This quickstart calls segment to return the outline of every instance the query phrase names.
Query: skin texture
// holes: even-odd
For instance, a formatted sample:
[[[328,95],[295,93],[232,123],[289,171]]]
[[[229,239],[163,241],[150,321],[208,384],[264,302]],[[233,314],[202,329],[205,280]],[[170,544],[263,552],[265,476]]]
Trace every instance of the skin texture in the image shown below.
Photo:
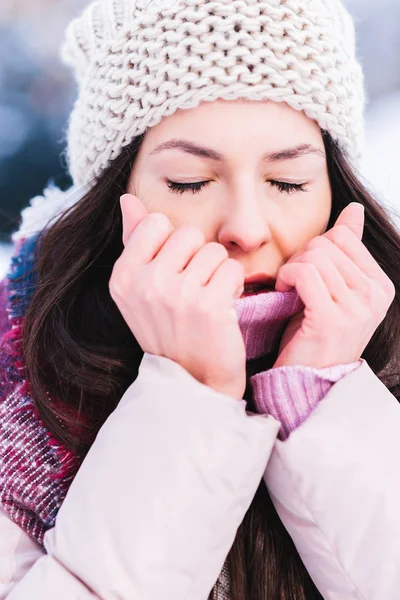
[[[127,192],[134,194],[140,198],[149,212],[160,212],[167,215],[175,228],[187,223],[194,225],[202,231],[207,242],[218,242],[226,247],[230,256],[242,264],[246,277],[256,273],[264,273],[276,279],[279,268],[311,238],[325,232],[331,211],[331,194],[322,136],[318,125],[303,114],[283,103],[216,100],[203,103],[194,109],[178,111],[148,130],[133,169]],[[158,145],[171,139],[184,139],[215,150],[225,156],[226,160],[222,162],[190,155],[178,149],[165,150],[157,154],[151,154]],[[289,160],[261,161],[263,154],[303,145],[309,144],[319,149],[324,155],[308,154]],[[176,182],[197,182],[211,180],[210,184],[195,195],[189,190],[181,194],[171,192],[165,182],[166,178]],[[306,185],[307,191],[281,192],[267,180],[275,180]]]
[[[357,361],[394,300],[394,286],[363,244],[364,207],[352,202],[342,211],[333,228],[326,232],[332,201],[322,135],[317,125],[303,114],[281,104],[238,101],[230,103],[219,101],[176,113],[148,131],[132,171],[126,194],[121,199],[124,250],[114,266],[109,287],[112,298],[144,351],[175,360],[201,382],[235,398],[242,398],[246,381],[246,356],[233,301],[242,294],[244,279],[255,273],[267,275],[276,280],[276,292],[285,292],[295,287],[306,308],[290,320],[282,338],[275,367],[298,365],[320,368]],[[177,148],[160,151],[159,145],[179,139],[211,148],[214,157],[194,156]],[[171,181],[181,183],[211,181],[199,192],[175,193],[168,188]],[[287,191],[290,185],[298,185],[301,189]],[[294,148],[300,156],[293,158]]]

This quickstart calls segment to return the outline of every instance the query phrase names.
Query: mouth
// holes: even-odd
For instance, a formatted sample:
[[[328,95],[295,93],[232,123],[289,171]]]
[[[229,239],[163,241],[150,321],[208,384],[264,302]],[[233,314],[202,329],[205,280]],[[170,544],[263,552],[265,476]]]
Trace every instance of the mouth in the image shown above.
[[[265,274],[259,273],[261,274],[254,274],[246,278],[244,282],[244,290],[241,296],[242,297],[253,295],[257,295],[262,293],[266,293],[275,291],[275,285],[276,281],[272,277]]]
[[[275,290],[274,286],[270,285],[256,284],[245,284],[244,289],[244,291],[241,296],[242,298],[244,297],[256,295],[263,293],[274,292]]]

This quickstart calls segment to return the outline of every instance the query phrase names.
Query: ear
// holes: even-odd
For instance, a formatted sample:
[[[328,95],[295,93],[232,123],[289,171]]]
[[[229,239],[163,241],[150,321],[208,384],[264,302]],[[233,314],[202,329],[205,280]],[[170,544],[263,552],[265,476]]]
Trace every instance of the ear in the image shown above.
[[[122,215],[123,235],[123,244],[125,246],[135,228],[142,219],[149,214],[143,202],[137,197],[131,194],[125,194],[121,196],[120,201]]]
[[[346,206],[343,210],[336,221],[334,226],[342,225],[346,226],[354,232],[361,241],[364,229],[365,221],[365,210],[363,205],[357,202],[353,202]]]

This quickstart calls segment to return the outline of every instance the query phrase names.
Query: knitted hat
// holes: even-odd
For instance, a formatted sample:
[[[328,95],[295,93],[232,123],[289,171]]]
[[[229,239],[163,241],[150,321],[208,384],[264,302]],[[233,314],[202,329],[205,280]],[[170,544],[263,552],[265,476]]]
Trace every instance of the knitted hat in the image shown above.
[[[355,57],[355,34],[352,19],[340,0],[100,0],[93,3],[68,26],[61,52],[63,62],[73,67],[79,91],[68,125],[67,161],[74,184],[79,186],[89,183],[107,167],[134,138],[179,109],[194,108],[204,101],[241,99],[282,101],[314,120],[336,140],[353,166],[358,167],[362,148],[364,95],[362,70]]]

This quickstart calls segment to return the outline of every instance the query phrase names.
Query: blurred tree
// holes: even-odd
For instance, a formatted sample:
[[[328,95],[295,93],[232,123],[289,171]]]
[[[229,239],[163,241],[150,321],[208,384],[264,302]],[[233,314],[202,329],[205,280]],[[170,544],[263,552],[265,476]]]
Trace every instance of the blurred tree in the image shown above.
[[[58,57],[60,45],[66,25],[88,2],[81,0],[61,0],[57,2],[50,0],[2,0],[0,7],[0,187],[1,191],[0,212],[0,242],[9,239],[9,233],[15,229],[22,208],[52,180],[64,190],[72,183],[59,156],[65,147],[64,135],[67,117],[74,101],[75,87],[71,72],[62,65]]]

